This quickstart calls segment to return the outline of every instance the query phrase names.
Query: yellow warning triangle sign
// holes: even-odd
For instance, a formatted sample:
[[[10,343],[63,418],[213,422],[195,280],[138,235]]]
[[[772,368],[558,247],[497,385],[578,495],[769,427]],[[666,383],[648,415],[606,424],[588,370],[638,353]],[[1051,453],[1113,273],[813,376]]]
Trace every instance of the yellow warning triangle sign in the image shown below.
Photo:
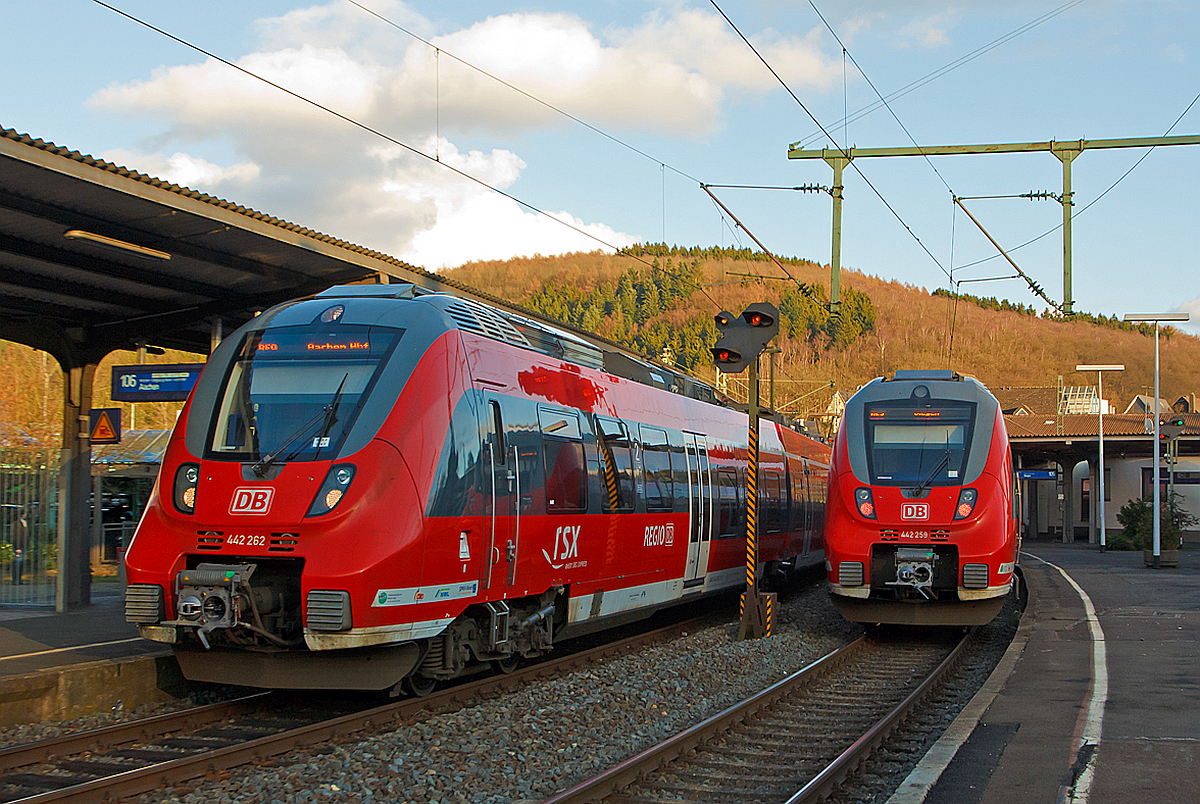
[[[117,438],[116,430],[111,421],[107,411],[101,410],[98,415],[94,426],[90,435],[90,440],[97,441],[113,440]]]

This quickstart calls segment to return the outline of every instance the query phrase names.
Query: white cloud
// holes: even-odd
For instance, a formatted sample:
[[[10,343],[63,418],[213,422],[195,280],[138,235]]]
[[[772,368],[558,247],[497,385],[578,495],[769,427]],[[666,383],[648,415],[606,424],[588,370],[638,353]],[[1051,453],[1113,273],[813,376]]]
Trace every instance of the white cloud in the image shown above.
[[[1165,58],[1169,61],[1178,64],[1186,64],[1188,60],[1187,55],[1183,48],[1178,43],[1171,43],[1165,48],[1164,53]]]
[[[1192,335],[1200,336],[1200,296],[1189,301],[1185,302],[1178,306],[1175,311],[1180,312],[1186,312],[1190,314],[1190,321],[1181,323],[1173,325]]]
[[[245,187],[258,181],[262,169],[256,164],[247,162],[225,167],[185,153],[177,152],[168,157],[157,154],[143,154],[119,149],[103,153],[103,158],[116,164],[128,167],[185,187],[214,194],[223,192],[230,187]]]
[[[903,47],[915,46],[926,49],[936,49],[950,44],[949,31],[957,25],[958,19],[957,14],[950,12],[943,12],[921,19],[916,19],[901,27],[897,32],[897,45]]]
[[[570,123],[545,108],[448,57],[448,51],[595,125],[614,131],[633,128],[699,137],[718,128],[727,96],[776,90],[775,81],[717,14],[671,6],[647,15],[638,26],[596,32],[584,19],[565,13],[504,14],[431,39],[441,55],[344,2],[302,8],[258,23],[261,50],[236,58],[237,65],[432,156],[437,149],[442,160],[499,188],[514,187],[525,164],[512,149],[458,151],[455,142],[490,140]],[[464,259],[595,249],[598,243],[462,179],[438,165],[210,58],[199,63],[160,67],[146,79],[106,87],[89,98],[92,108],[165,120],[165,130],[120,156],[134,167],[198,189],[239,188],[238,201],[353,242],[432,265],[450,265]],[[793,88],[828,88],[841,71],[821,55],[815,28],[805,39],[764,31],[752,38]],[[382,0],[371,5],[384,15],[430,39],[433,26],[401,2]],[[554,215],[619,246],[630,242],[630,236],[560,211]]]

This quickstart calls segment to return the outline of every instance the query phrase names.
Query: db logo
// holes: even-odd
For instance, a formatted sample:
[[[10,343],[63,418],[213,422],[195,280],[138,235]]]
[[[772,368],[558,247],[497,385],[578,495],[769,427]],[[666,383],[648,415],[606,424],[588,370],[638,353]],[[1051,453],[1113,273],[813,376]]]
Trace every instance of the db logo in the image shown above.
[[[230,509],[230,514],[245,514],[262,515],[268,513],[274,492],[274,488],[266,487],[256,488],[239,488],[234,491]]]
[[[927,520],[929,516],[929,507],[927,503],[903,503],[901,506],[901,518],[905,520]]]

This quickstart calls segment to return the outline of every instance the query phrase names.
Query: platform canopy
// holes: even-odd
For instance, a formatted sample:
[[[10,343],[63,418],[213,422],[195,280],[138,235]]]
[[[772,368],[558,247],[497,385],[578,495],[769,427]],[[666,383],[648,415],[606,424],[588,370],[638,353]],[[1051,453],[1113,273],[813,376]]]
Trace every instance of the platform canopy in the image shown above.
[[[86,428],[98,363],[112,351],[144,344],[207,354],[216,340],[270,305],[321,291],[333,285],[363,281],[413,282],[432,289],[476,295],[401,261],[241,206],[0,127],[0,338],[51,353],[63,369],[64,381],[61,476],[58,500],[58,564],[56,606],[60,610],[90,602],[89,540],[90,452]]]
[[[438,289],[461,289],[407,263],[232,203],[0,127],[0,337],[51,353],[65,369],[97,362],[107,353],[142,342],[204,354],[208,352],[215,324],[226,333],[274,303],[321,291],[329,286],[385,276]]]

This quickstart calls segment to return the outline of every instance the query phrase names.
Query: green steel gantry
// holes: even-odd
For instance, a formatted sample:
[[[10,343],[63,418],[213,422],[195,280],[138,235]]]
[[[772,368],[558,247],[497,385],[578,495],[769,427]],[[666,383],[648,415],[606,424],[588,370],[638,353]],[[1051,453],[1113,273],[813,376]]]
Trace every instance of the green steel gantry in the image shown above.
[[[1073,313],[1072,274],[1072,221],[1073,193],[1071,181],[1071,163],[1086,149],[1136,148],[1200,144],[1200,134],[1179,136],[1044,142],[881,148],[864,148],[805,150],[796,148],[799,143],[790,144],[788,152],[788,159],[822,159],[834,169],[833,195],[830,309],[836,313],[840,303],[840,274],[842,227],[843,171],[855,158],[880,157],[929,156],[970,154],[1013,153],[1048,151],[1061,161],[1063,169],[1063,187],[1061,197],[1063,212],[1063,303],[1060,309],[1067,314]]]

